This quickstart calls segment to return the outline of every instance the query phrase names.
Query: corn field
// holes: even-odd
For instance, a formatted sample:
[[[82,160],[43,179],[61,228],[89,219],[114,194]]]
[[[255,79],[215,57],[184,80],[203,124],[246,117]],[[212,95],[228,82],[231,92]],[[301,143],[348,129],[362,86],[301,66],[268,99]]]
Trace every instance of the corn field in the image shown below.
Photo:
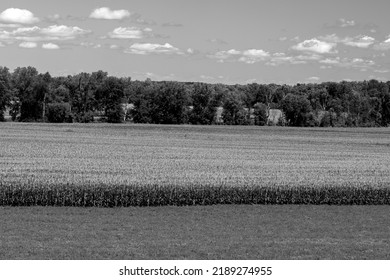
[[[112,207],[176,205],[245,204],[390,204],[390,130],[386,128],[375,129],[351,128],[316,129],[304,128],[258,127],[121,125],[113,126],[98,124],[91,125],[71,124],[56,125],[39,124],[1,123],[0,131],[0,206],[51,206]]]

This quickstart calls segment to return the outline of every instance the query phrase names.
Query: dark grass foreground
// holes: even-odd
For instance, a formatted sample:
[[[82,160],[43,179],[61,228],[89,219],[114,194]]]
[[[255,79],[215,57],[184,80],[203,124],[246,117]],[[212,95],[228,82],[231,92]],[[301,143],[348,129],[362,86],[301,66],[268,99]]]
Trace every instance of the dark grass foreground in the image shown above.
[[[221,186],[217,187],[204,185],[183,187],[174,185],[170,186],[150,185],[145,186],[137,185],[123,185],[117,186],[103,185],[87,185],[83,186],[69,184],[50,186],[39,186],[19,184],[8,184],[0,183],[0,206],[63,206],[86,207],[118,207],[141,206],[181,206],[227,204],[308,204],[319,205],[323,204],[334,205],[390,205],[390,188],[385,187],[355,186],[298,186],[294,187],[288,186],[241,186],[237,187]]]

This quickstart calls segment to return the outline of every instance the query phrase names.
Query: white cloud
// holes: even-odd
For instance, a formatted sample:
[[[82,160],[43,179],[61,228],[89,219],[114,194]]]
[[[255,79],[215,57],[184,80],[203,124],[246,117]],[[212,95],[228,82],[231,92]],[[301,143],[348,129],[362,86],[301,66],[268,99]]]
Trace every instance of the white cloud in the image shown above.
[[[390,48],[390,34],[385,41],[374,46],[374,49],[379,50],[389,50]]]
[[[375,42],[375,39],[369,36],[366,36],[360,35],[353,38],[349,38],[349,37],[346,38],[343,43],[346,45],[356,47],[363,48],[367,48]]]
[[[321,36],[320,39],[328,42],[337,43],[343,43],[344,45],[361,48],[367,48],[373,44],[375,43],[375,38],[369,36],[363,35],[359,35],[354,37],[350,37],[340,38],[335,34],[330,34],[332,35]]]
[[[322,65],[323,64],[342,67],[348,68],[367,69],[372,68],[375,64],[375,62],[371,60],[367,60],[360,58],[351,58],[353,59],[347,58],[343,58],[337,57],[335,58],[327,58],[323,60],[319,61]]]
[[[390,70],[385,69],[383,70],[379,69],[381,70],[374,70],[374,72],[379,73],[389,73],[390,71]]]
[[[244,62],[250,64],[256,63],[257,62],[262,61],[269,57],[270,55],[269,53],[264,51],[260,49],[250,49],[242,52],[242,56],[239,59],[239,61]]]
[[[97,19],[116,20],[121,20],[130,17],[130,12],[127,10],[122,9],[120,10],[111,10],[110,8],[106,7],[102,7],[96,9],[91,13],[89,17],[92,18]]]
[[[82,29],[76,26],[72,27],[67,26],[63,25],[53,25],[46,28],[41,28],[37,26],[31,27],[21,27],[9,32],[9,31],[0,30],[0,39],[11,41],[19,40],[20,41],[42,41],[65,40],[70,40],[90,33],[91,31]]]
[[[140,39],[144,37],[144,35],[143,31],[136,27],[118,27],[108,34],[110,38],[121,39]],[[145,31],[150,33],[151,29],[149,29]]]
[[[343,18],[340,18],[338,22],[340,27],[351,27],[356,25],[355,21],[353,20],[347,20]]]
[[[315,82],[315,81],[319,81],[321,79],[319,77],[313,76],[308,78],[307,79],[307,80]]]
[[[0,28],[4,27],[9,28],[16,28],[21,26],[21,24],[7,23],[0,23]]]
[[[23,42],[19,44],[19,47],[24,48],[35,48],[37,47],[37,43],[33,42]]]
[[[194,50],[192,48],[188,48],[187,51],[187,53],[192,54],[194,53]]]
[[[340,62],[340,58],[338,57],[334,58],[328,58],[318,61],[321,63],[330,65],[339,64]]]
[[[53,38],[57,40],[65,40],[74,39],[78,36],[81,36],[89,33],[92,32],[88,30],[84,30],[76,26],[54,25],[41,29],[41,33],[49,37]]]
[[[39,21],[39,19],[35,17],[33,13],[28,10],[24,9],[13,8],[9,8],[5,10],[0,14],[0,21],[8,23],[25,24],[33,24]]]
[[[209,57],[211,57],[216,59],[220,62],[224,62],[225,60],[232,61],[238,61],[246,63],[251,64],[261,61],[262,61],[269,57],[270,55],[269,53],[263,50],[259,49],[250,49],[242,51],[232,49],[225,51],[220,51]]]
[[[163,45],[159,44],[145,43],[134,43],[126,50],[124,51],[127,53],[144,55],[151,54],[182,54],[182,51],[181,51],[177,48],[173,46],[168,43],[166,43]]]
[[[109,48],[112,49],[117,49],[120,47],[118,45],[112,44],[112,46],[111,44]]]
[[[315,38],[308,40],[306,40],[293,46],[292,49],[296,50],[301,51],[313,52],[323,54],[328,53],[332,53],[336,52],[332,49],[336,46],[336,43],[331,43],[323,41],[321,41]]]
[[[49,43],[45,43],[47,44],[42,44],[42,48],[45,49],[51,50],[55,50],[60,48],[57,44]]]

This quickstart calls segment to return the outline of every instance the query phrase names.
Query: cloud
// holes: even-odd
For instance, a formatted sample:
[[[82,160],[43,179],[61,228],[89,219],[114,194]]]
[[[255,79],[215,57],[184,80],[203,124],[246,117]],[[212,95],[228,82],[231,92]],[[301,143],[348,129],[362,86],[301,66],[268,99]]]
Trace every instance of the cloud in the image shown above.
[[[374,49],[379,50],[389,50],[390,48],[390,35],[389,35],[386,40],[374,46]]]
[[[228,43],[227,42],[221,39],[215,38],[207,40],[208,42],[218,44],[224,45]]]
[[[383,70],[381,69],[377,70],[374,70],[374,72],[379,73],[389,73],[390,71],[390,70],[386,69]]]
[[[33,42],[23,42],[19,44],[19,47],[24,48],[35,48],[37,47],[37,43]]]
[[[137,27],[117,27],[119,28],[115,28],[111,33],[110,31],[109,36],[110,38],[121,39],[140,39],[144,37],[145,33],[146,32],[150,32],[153,30],[149,28],[146,28],[142,30]]]
[[[85,35],[89,33],[91,33],[91,31],[82,29],[76,26],[54,25],[41,29],[41,33],[49,37],[53,38],[57,40],[65,40],[74,39],[79,36]]]
[[[51,50],[55,50],[60,48],[57,44],[49,43],[45,43],[47,44],[42,44],[42,48],[45,49]]]
[[[313,82],[319,81],[321,79],[319,77],[313,76],[306,79]]]
[[[82,29],[76,26],[71,27],[63,25],[53,25],[45,28],[41,28],[37,26],[31,27],[21,27],[16,29],[12,31],[8,31],[0,30],[0,39],[12,41],[18,40],[21,41],[42,41],[65,40],[71,40],[85,35],[91,33],[91,31]]]
[[[326,58],[322,60],[319,61],[319,63],[331,65],[339,64],[340,62],[340,58],[338,57],[334,58]]]
[[[346,45],[361,48],[367,48],[371,45],[374,44],[375,40],[374,38],[367,36],[359,35],[358,37],[352,38],[347,37],[343,43]]]
[[[373,44],[375,43],[375,38],[369,36],[363,35],[359,35],[354,37],[350,37],[340,38],[335,34],[330,34],[332,35],[329,35],[318,37],[322,40],[335,43],[341,43],[345,45],[354,47],[363,48],[367,48]]]
[[[126,50],[124,51],[127,53],[144,55],[153,54],[182,54],[184,53],[177,48],[173,46],[168,43],[166,43],[163,45],[159,44],[145,43],[134,43]]]
[[[257,63],[255,62],[263,61],[264,59],[269,57],[270,55],[269,53],[264,51],[260,49],[250,49],[245,51],[244,52],[243,50],[242,55],[239,59],[239,61],[244,62],[250,64]]]
[[[338,20],[338,24],[339,26],[344,28],[345,27],[351,27],[356,25],[355,21],[353,20],[347,20],[343,18],[341,18]]]
[[[242,51],[231,49],[229,50],[225,51],[220,51],[214,54],[209,56],[210,57],[216,59],[220,62],[231,61],[231,62],[236,61],[243,62],[248,64],[252,64],[267,59],[270,55],[269,53],[263,50],[259,49],[250,49]]]
[[[103,47],[100,45],[102,44],[98,44],[90,42],[84,42],[80,43],[80,46],[87,47],[96,48],[94,49],[99,48]]]
[[[9,8],[5,10],[0,14],[0,21],[7,23],[15,24],[33,24],[38,22],[39,20],[38,18],[34,17],[34,14],[28,10],[24,9],[13,8]]]
[[[91,13],[89,17],[95,19],[115,20],[121,20],[130,17],[130,12],[127,10],[111,10],[110,8],[106,7],[103,7],[95,9],[92,13]]]
[[[0,43],[0,47],[5,47],[5,46],[1,41]]]
[[[306,40],[293,46],[292,49],[300,51],[311,52],[319,53],[321,54],[332,53],[337,52],[333,50],[336,45],[336,43],[331,43],[323,41],[321,41],[315,38],[312,39],[308,40]]]
[[[166,27],[183,27],[183,25],[179,23],[171,22],[168,22],[161,24],[161,26]]]
[[[367,60],[360,58],[343,58],[337,57],[335,58],[327,58],[323,60],[319,61],[319,63],[329,65],[342,67],[347,68],[366,69],[373,68],[371,67],[375,66],[375,62],[371,60]]]

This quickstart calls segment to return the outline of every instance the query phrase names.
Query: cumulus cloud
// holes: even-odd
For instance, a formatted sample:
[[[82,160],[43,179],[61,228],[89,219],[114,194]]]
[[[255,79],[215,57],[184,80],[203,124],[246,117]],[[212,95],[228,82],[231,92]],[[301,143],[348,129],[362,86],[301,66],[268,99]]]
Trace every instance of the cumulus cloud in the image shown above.
[[[215,38],[207,40],[207,41],[211,43],[224,45],[228,43],[227,42],[221,39]]]
[[[47,44],[42,44],[42,48],[45,49],[51,50],[55,50],[60,48],[57,44],[49,43],[45,43]]]
[[[35,17],[33,13],[28,10],[24,9],[13,8],[9,8],[5,10],[0,14],[0,21],[7,23],[16,24],[33,24],[39,21],[39,19]]]
[[[327,58],[319,61],[319,63],[331,65],[339,64],[340,62],[340,58],[338,57],[334,58]]]
[[[76,26],[55,25],[53,25],[46,28],[41,29],[41,33],[45,35],[53,38],[59,40],[64,40],[75,39],[76,37],[91,33],[91,31],[82,29]]]
[[[257,63],[255,62],[263,61],[264,59],[269,57],[270,55],[269,53],[264,51],[260,49],[250,49],[242,52],[242,56],[239,59],[239,61],[244,62],[250,64]]]
[[[19,44],[19,47],[24,48],[35,48],[37,47],[37,43],[33,42],[23,42]]]
[[[338,20],[338,23],[340,27],[351,27],[356,25],[355,21],[353,20],[347,20],[343,18],[342,18]]]
[[[103,7],[95,9],[92,13],[91,13],[89,17],[95,19],[117,20],[121,20],[130,17],[130,12],[127,10],[122,9],[120,10],[111,10],[110,8],[106,7]]]
[[[310,82],[315,82],[320,80],[320,78],[316,76],[312,76],[312,77],[307,78],[307,80],[312,81]]]
[[[345,40],[344,44],[350,46],[362,48],[367,48],[375,42],[375,39],[369,36],[367,36],[359,35],[358,37],[352,38],[347,37]]]
[[[82,29],[76,26],[70,27],[72,26],[58,25],[53,25],[45,28],[41,28],[37,26],[31,27],[21,27],[16,29],[12,31],[0,31],[0,39],[11,41],[17,40],[22,41],[42,41],[65,40],[70,40],[91,33],[91,31]]]
[[[220,62],[231,61],[238,61],[243,62],[248,64],[252,64],[257,62],[262,61],[269,57],[270,55],[269,53],[263,50],[259,49],[250,49],[242,51],[232,49],[225,51],[220,51],[212,55],[211,56],[211,57],[216,59]]]
[[[144,43],[134,43],[126,50],[124,51],[127,53],[144,55],[153,54],[182,54],[182,51],[168,43],[163,44],[165,45],[160,44]]]
[[[313,52],[323,54],[329,53],[333,53],[336,51],[332,50],[336,47],[336,43],[332,43],[318,40],[319,39],[313,38],[313,39],[307,40],[304,41],[293,46],[292,49],[300,51]]]
[[[150,32],[153,30],[149,28],[146,28],[142,30],[136,27],[117,27],[119,28],[115,28],[111,33],[110,31],[109,36],[110,38],[121,39],[140,39],[144,37],[145,33],[146,32]]]
[[[319,61],[319,63],[328,65],[329,66],[337,66],[341,67],[350,68],[366,69],[373,68],[371,67],[375,66],[375,62],[372,60],[368,60],[360,58],[343,58],[338,57],[334,58],[327,58]]]
[[[350,37],[340,38],[335,34],[330,34],[332,35],[321,36],[320,39],[326,41],[336,43],[341,43],[345,45],[354,47],[363,48],[367,48],[373,44],[375,43],[375,38],[369,36],[363,35],[359,35],[354,37]]]
[[[167,27],[182,27],[183,25],[179,23],[171,22],[168,22],[164,23],[160,26]]]
[[[389,50],[390,48],[390,35],[389,35],[386,40],[374,46],[374,49],[379,50]]]

